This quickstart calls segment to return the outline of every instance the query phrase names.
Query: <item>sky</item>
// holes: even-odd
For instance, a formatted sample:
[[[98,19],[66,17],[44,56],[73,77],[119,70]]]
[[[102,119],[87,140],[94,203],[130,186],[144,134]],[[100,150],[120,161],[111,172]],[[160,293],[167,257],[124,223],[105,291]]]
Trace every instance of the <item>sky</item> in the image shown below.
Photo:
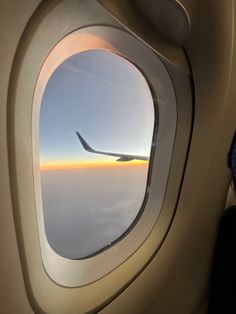
[[[70,258],[80,258],[93,253],[117,239],[128,227],[136,217],[142,205],[146,189],[148,168],[148,161],[117,162],[116,158],[90,153],[84,150],[75,132],[79,131],[85,139],[94,149],[125,154],[149,156],[150,154],[154,123],[154,109],[152,96],[149,87],[140,71],[130,62],[118,55],[105,50],[90,50],[74,55],[63,62],[53,73],[46,86],[41,104],[39,130],[42,197],[46,232],[49,243],[58,254]]]
[[[82,147],[74,131],[79,131],[88,143],[95,149],[107,151],[149,156],[153,130],[154,110],[152,97],[148,86],[139,70],[132,64],[125,59],[113,53],[103,50],[90,50],[70,57],[60,65],[50,77],[43,96],[40,115],[40,156],[41,164],[84,161],[111,160],[109,157],[87,153]]]

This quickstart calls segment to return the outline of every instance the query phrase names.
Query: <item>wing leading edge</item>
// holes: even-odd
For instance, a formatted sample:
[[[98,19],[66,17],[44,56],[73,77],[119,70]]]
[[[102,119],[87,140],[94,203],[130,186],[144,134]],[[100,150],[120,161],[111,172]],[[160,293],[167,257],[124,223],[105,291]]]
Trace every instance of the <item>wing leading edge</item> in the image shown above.
[[[145,156],[131,155],[116,153],[107,152],[95,150],[88,144],[78,131],[76,131],[76,133],[84,149],[89,152],[98,154],[111,156],[119,158],[115,161],[124,162],[125,162],[133,160],[143,160],[148,161],[149,159],[149,157]]]

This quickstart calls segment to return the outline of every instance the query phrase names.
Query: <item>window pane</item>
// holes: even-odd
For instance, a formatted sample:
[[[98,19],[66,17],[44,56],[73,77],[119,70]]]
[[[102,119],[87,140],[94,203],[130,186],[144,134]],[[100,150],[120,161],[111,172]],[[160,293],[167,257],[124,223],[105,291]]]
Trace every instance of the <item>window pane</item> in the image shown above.
[[[131,226],[142,207],[146,192],[149,162],[154,125],[154,108],[153,99],[148,85],[143,75],[133,64],[122,57],[107,50],[90,50],[73,55],[58,66],[51,76],[46,86],[42,100],[40,114],[40,160],[42,197],[45,228],[48,241],[51,246],[58,254],[68,258],[83,258],[93,254],[110,245],[121,236]]]

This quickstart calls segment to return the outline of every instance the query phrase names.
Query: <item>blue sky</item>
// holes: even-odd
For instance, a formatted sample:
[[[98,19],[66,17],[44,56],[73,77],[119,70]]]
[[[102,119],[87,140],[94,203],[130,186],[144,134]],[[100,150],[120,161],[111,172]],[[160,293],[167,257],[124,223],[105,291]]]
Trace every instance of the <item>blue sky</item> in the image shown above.
[[[82,147],[75,133],[78,130],[92,147],[99,150],[141,155],[149,155],[151,144],[154,120],[154,109],[152,97],[148,86],[141,72],[132,64],[124,58],[105,50],[91,50],[74,55],[64,61],[54,72],[50,78],[44,92],[41,106],[40,119],[40,159],[42,163],[88,161],[111,158],[86,152]]]

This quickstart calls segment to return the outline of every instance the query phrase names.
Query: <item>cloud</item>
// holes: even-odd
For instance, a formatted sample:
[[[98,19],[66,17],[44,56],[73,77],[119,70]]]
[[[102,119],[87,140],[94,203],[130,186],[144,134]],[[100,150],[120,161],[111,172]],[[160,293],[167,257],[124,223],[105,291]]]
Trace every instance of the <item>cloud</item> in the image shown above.
[[[147,169],[144,167],[126,168],[114,169],[107,172],[102,169],[91,169],[56,171],[50,171],[42,172],[42,179],[43,203],[46,231],[48,240],[50,244],[56,252],[66,257],[73,258],[83,257],[89,254],[94,253],[120,237],[132,223],[140,210],[143,200],[146,188],[146,183]]]

